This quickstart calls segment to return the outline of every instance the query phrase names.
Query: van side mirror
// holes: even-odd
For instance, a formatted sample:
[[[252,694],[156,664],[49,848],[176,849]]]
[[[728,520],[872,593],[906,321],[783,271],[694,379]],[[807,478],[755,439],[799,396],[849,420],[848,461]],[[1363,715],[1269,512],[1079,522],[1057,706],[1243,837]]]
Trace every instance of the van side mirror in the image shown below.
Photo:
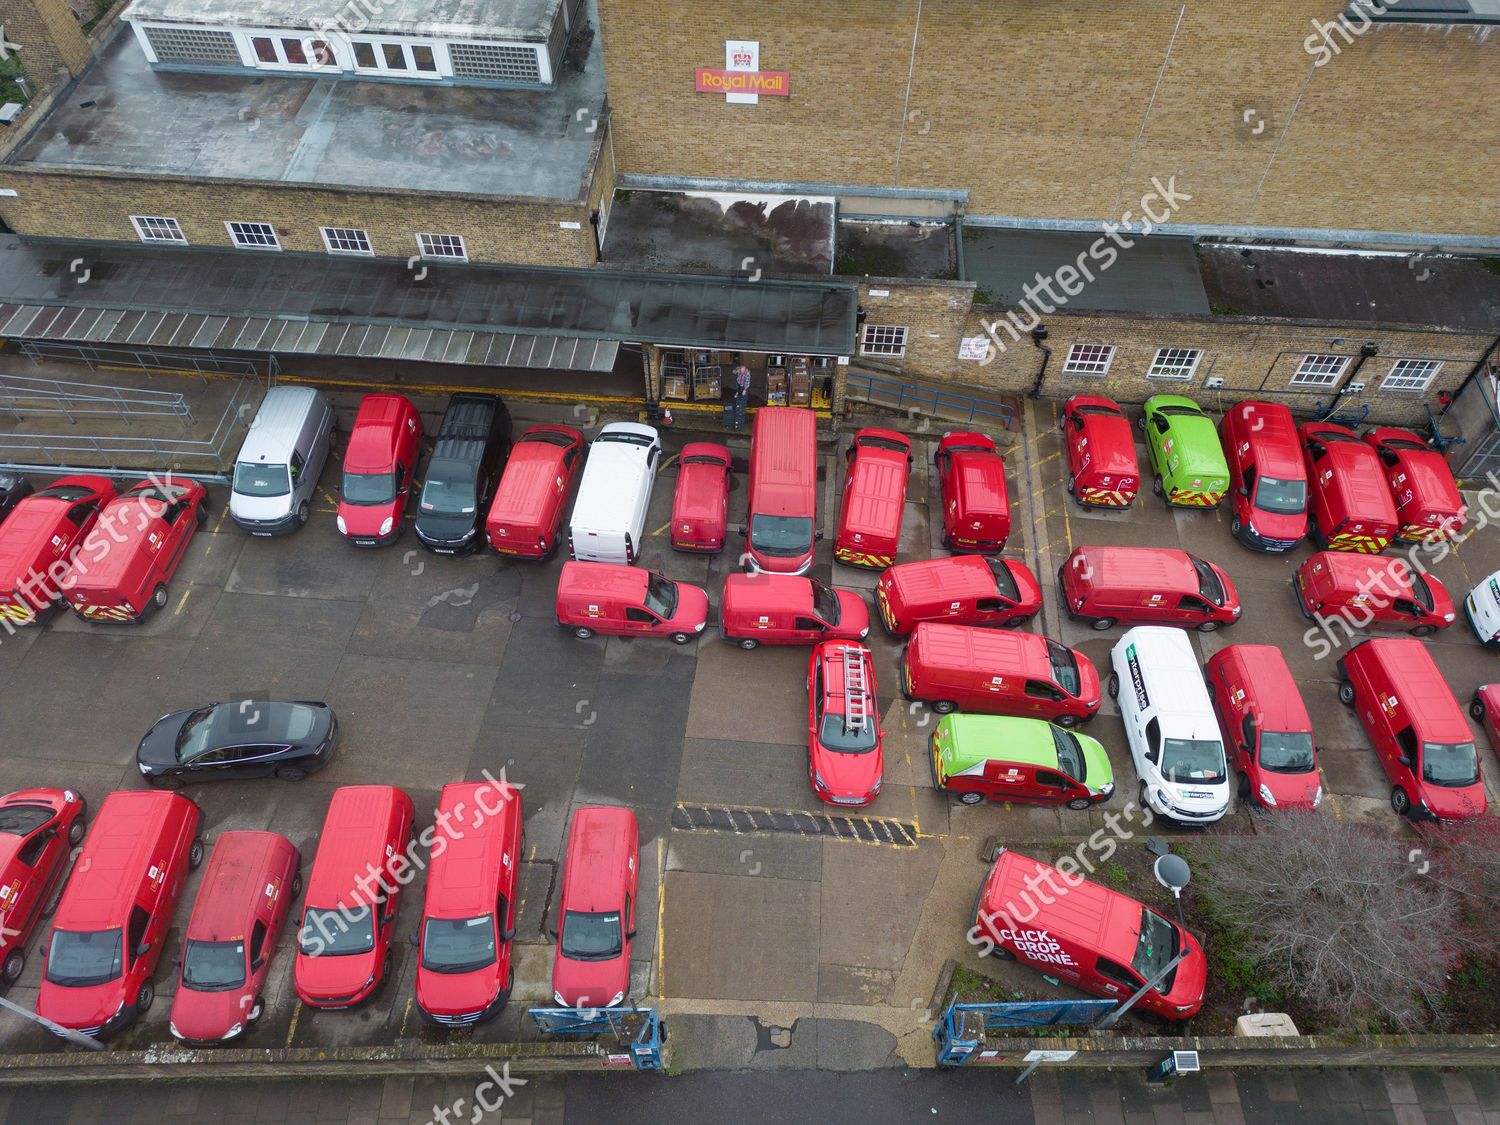
[[[738,530],[738,534],[742,537],[746,537],[748,534],[748,528],[744,525],[740,525],[737,530]]]
[[[635,929],[631,929],[626,932],[626,940],[634,940],[637,935],[637,931]]]
[[[549,925],[546,929],[547,934],[554,939],[558,939],[559,935],[558,930],[553,926]]]
[[[134,956],[138,958],[144,956],[151,948],[151,942],[143,942],[135,949]]]
[[[515,927],[511,927],[501,931],[500,938],[502,942],[510,942],[514,940],[516,933]]]
[[[1250,494],[1248,487],[1244,486],[1240,486],[1236,491],[1241,497],[1248,497]]]
[[[419,947],[419,935],[413,932],[408,939],[409,944],[415,948]]]
[[[814,541],[820,541],[824,539],[824,533],[820,530],[816,530],[814,533]]]
[[[1410,767],[1413,765],[1413,761],[1407,754],[1400,754],[1396,760],[1404,767]]]

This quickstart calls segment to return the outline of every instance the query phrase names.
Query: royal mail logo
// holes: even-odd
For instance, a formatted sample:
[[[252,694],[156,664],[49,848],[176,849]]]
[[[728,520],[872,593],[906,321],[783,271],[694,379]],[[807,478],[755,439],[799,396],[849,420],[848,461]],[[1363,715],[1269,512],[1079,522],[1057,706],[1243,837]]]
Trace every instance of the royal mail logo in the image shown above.
[[[698,68],[696,72],[696,91],[700,92],[749,95],[789,96],[789,72],[776,72]]]
[[[750,69],[755,65],[754,60],[754,54],[746,50],[736,50],[731,53],[731,65],[738,69]]]

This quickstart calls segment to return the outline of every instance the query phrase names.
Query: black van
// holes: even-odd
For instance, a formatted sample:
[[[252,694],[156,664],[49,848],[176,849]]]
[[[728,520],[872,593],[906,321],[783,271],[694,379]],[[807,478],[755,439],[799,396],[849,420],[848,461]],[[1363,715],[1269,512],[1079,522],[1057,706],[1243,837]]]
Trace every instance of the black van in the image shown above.
[[[508,410],[500,396],[470,393],[453,394],[440,425],[421,494],[414,531],[422,545],[439,554],[455,555],[471,553],[482,545],[482,531],[488,507],[511,444],[512,421]]]

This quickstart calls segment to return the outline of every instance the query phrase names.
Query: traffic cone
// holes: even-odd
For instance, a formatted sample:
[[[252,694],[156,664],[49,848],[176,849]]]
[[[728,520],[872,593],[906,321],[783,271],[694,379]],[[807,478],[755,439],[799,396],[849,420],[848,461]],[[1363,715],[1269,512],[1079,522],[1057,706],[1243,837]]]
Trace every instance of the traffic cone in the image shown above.
[[[674,423],[673,417],[669,408],[664,408],[662,412],[660,423],[663,427],[671,427]]]

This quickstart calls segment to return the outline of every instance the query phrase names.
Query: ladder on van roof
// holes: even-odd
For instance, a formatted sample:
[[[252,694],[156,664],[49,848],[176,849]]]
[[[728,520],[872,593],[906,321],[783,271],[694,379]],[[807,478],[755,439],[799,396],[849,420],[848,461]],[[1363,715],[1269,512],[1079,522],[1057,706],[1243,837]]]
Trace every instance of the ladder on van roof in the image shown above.
[[[845,727],[851,733],[863,732],[869,722],[869,702],[865,650],[847,645],[842,652],[844,671],[845,709]]]

